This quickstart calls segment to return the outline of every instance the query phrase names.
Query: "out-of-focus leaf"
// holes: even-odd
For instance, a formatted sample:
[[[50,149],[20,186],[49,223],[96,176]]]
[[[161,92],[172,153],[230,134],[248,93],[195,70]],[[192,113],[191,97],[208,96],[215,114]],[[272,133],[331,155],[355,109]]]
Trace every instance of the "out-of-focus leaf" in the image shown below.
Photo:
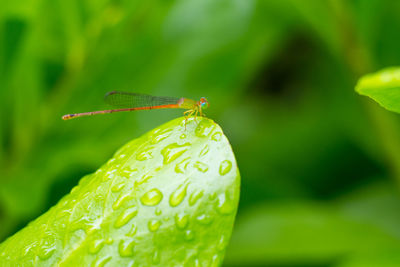
[[[358,82],[355,89],[359,94],[363,95],[368,96],[377,102],[383,107],[391,111],[395,112],[400,113],[400,67],[392,67],[380,71],[376,73],[369,74],[362,77]]]
[[[378,251],[371,251],[367,253],[361,253],[346,257],[346,259],[340,262],[335,266],[339,267],[364,267],[369,266],[373,267],[377,266],[391,267],[395,267],[399,266],[400,258],[399,249],[393,249],[395,250],[382,251],[384,252]]]
[[[400,223],[400,197],[386,187],[375,186],[371,189],[367,188],[366,192],[357,194],[353,197],[334,203],[299,202],[282,204],[278,203],[255,207],[252,211],[239,218],[227,253],[226,262],[245,265],[275,263],[324,263],[340,260],[353,253],[359,253],[373,251],[377,253],[389,250],[400,249],[400,232],[396,226]]]

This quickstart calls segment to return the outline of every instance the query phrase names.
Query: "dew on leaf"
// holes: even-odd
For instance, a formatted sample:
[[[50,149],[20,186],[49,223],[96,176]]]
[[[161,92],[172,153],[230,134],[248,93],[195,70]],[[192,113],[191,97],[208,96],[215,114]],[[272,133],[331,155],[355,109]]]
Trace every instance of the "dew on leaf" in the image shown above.
[[[168,164],[179,157],[185,152],[186,152],[188,148],[190,145],[190,143],[186,143],[182,145],[177,144],[176,142],[165,147],[161,150],[161,154],[162,154],[164,158],[163,161],[164,164]]]
[[[132,198],[131,194],[129,193],[131,192],[126,192],[122,194],[122,192],[120,195],[114,203],[113,202],[112,208],[115,210],[119,209],[123,204]]]
[[[206,155],[209,151],[209,146],[207,145],[205,145],[202,149],[199,155],[201,157]]]
[[[225,175],[231,170],[232,166],[232,162],[228,160],[224,160],[226,161],[221,162],[219,169],[220,176],[221,175]]]
[[[121,239],[121,240],[119,243],[118,250],[121,257],[129,257],[133,256],[134,251],[135,241],[131,239]]]
[[[89,248],[89,252],[92,254],[97,254],[101,249],[104,245],[105,241],[104,239],[97,239],[90,243]]]
[[[197,161],[193,166],[198,170],[203,173],[207,172],[209,167],[208,166],[208,165],[199,161]]]
[[[152,189],[144,194],[140,199],[142,203],[143,204],[147,206],[154,206],[158,204],[159,204],[163,197],[161,191],[155,188]]]
[[[184,234],[184,238],[186,241],[190,241],[194,239],[194,235],[193,231],[189,230],[186,230]]]
[[[211,139],[215,141],[220,141],[221,137],[222,137],[222,133],[221,132],[217,132],[212,135]]]
[[[188,183],[183,183],[171,194],[169,202],[170,204],[170,206],[175,207],[179,205],[182,202],[186,195],[188,185],[190,184]]]
[[[95,261],[92,265],[92,266],[97,267],[104,267],[112,258],[111,256],[107,256],[102,258],[101,258]]]
[[[119,215],[114,225],[117,228],[119,228],[125,225],[126,224],[133,218],[138,214],[138,210],[136,206],[132,206],[132,207],[127,208],[123,213]]]
[[[148,223],[148,229],[152,232],[154,232],[158,230],[161,225],[161,222],[159,220],[153,219],[154,220],[150,220]]]
[[[190,162],[189,159],[191,158],[189,157],[185,159],[178,163],[175,168],[175,172],[178,173],[183,173],[181,174],[185,173]]]
[[[203,190],[196,190],[192,193],[191,194],[189,198],[189,205],[192,206],[203,196],[204,192]]]
[[[199,215],[196,219],[200,224],[207,225],[211,224],[213,220],[213,217],[211,215],[207,214],[201,214],[203,215]]]
[[[175,215],[175,222],[178,229],[183,229],[187,227],[189,219],[189,216],[182,213],[179,213]]]

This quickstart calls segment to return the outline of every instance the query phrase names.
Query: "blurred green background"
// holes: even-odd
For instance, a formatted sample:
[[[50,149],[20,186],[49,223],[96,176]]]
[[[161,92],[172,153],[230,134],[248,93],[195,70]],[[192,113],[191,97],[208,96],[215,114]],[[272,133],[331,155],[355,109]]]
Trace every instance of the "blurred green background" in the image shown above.
[[[2,0],[0,7],[0,242],[5,239],[52,206],[76,184],[83,175],[93,172],[110,157],[121,145],[155,127],[182,114],[180,110],[161,110],[107,115],[67,121],[61,121],[62,114],[104,109],[103,96],[107,91],[118,90],[197,99],[203,96],[208,98],[210,105],[207,115],[221,125],[233,146],[242,176],[241,201],[232,240],[223,266],[396,266],[400,265],[400,116],[386,111],[370,100],[354,93],[356,80],[365,73],[400,64],[400,2],[387,0],[345,0],[339,1],[303,0],[183,0],[179,1],[77,0]]]

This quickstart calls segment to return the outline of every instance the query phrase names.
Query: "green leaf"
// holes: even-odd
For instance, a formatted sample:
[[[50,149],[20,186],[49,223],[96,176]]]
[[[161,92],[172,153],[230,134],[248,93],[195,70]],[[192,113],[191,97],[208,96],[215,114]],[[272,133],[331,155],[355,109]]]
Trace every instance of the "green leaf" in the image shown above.
[[[219,266],[222,262],[227,244],[231,234],[238,203],[240,179],[234,156],[227,138],[223,134],[221,128],[211,120],[205,118],[189,119],[185,128],[185,119],[179,118],[157,128],[123,146],[109,161],[94,173],[84,177],[76,187],[55,206],[0,245],[0,265],[79,266],[102,266],[106,263],[113,266],[150,266],[154,264],[161,266]]]
[[[377,102],[383,107],[391,111],[395,112],[400,113],[400,67],[392,67],[380,71],[376,73],[366,75],[359,80],[356,86],[356,90],[359,94],[368,96]]]

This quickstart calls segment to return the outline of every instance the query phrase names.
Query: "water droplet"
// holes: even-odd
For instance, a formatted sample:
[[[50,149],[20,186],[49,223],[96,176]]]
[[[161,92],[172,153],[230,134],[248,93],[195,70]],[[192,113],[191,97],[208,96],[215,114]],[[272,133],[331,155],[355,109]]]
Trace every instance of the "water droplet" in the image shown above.
[[[201,151],[199,155],[201,157],[206,155],[209,151],[209,146],[207,145],[205,145]]]
[[[152,147],[149,148],[137,154],[136,159],[140,161],[142,161],[153,158],[152,153],[151,151],[148,151],[154,148]]]
[[[101,258],[95,261],[92,265],[92,266],[97,267],[104,267],[112,258],[111,256],[107,256],[102,258]]]
[[[210,267],[216,267],[220,266],[220,257],[216,254],[215,254],[212,259]]]
[[[186,134],[181,134],[180,137],[180,139],[185,139],[186,138]]]
[[[131,192],[127,192],[123,194],[121,193],[115,202],[113,203],[112,208],[115,210],[119,209],[124,203],[132,198],[131,194],[129,193]]]
[[[41,245],[38,252],[38,255],[41,260],[45,260],[51,257],[54,252],[56,251],[56,247],[54,243],[47,243],[47,241],[46,240],[45,244]]]
[[[125,183],[121,182],[123,183],[119,183],[112,186],[111,191],[114,192],[119,192],[125,185]]]
[[[194,239],[194,233],[190,230],[186,230],[184,234],[184,238],[186,241],[190,241]]]
[[[161,209],[157,207],[155,210],[155,215],[159,216],[160,215],[162,214],[162,210]]]
[[[183,229],[187,227],[189,219],[189,216],[184,214],[176,214],[175,217],[175,222],[178,229]]]
[[[133,252],[135,244],[135,241],[130,239],[122,239],[119,244],[118,249],[119,253],[121,257],[129,257],[133,256]]]
[[[137,227],[135,223],[132,223],[132,225],[131,229],[126,235],[131,237],[135,235],[137,231]]]
[[[183,160],[179,163],[176,165],[175,170],[176,173],[181,173],[183,174],[186,170],[190,162],[189,159],[191,158],[189,157]]]
[[[219,171],[220,175],[225,175],[231,170],[232,166],[232,165],[231,161],[227,160],[226,160],[224,161],[220,164],[220,166]]]
[[[155,188],[147,192],[142,196],[140,200],[141,200],[142,204],[149,206],[154,206],[158,204],[159,204],[163,197],[162,192]]]
[[[137,215],[138,211],[137,207],[135,206],[133,206],[128,208],[121,214],[120,214],[116,221],[114,225],[117,228],[119,228],[123,226],[128,223],[131,219]]]
[[[125,168],[118,173],[121,177],[128,179],[134,175],[132,174],[136,174],[134,173],[138,171],[134,170],[133,170],[126,168]]]
[[[164,129],[166,130],[162,130],[158,135],[154,136],[151,140],[152,144],[156,144],[169,137],[172,131],[172,129]]]
[[[143,184],[153,177],[154,176],[146,174],[144,175],[137,181],[135,181],[136,186]]]
[[[158,250],[155,250],[153,254],[152,259],[153,264],[159,264],[160,262],[160,252],[159,254]]]
[[[222,134],[221,132],[217,132],[213,134],[211,138],[212,140],[216,141],[220,141]]]
[[[217,194],[218,193],[214,192],[210,194],[209,195],[209,200],[213,200],[216,199],[217,195]]]
[[[114,168],[116,169],[113,169],[107,172],[106,175],[103,176],[102,181],[106,181],[110,179],[113,179],[118,169]]]
[[[93,254],[95,254],[99,252],[104,245],[105,241],[104,239],[96,239],[98,240],[94,240],[89,246],[89,252]]]
[[[164,158],[163,162],[164,164],[168,164],[179,157],[185,152],[186,152],[188,148],[190,145],[190,143],[186,143],[182,145],[176,144],[178,143],[173,143],[163,148],[161,152]]]
[[[115,241],[110,237],[108,237],[105,242],[106,242],[106,244],[110,245],[111,244]]]
[[[148,229],[152,232],[154,232],[158,230],[161,225],[161,222],[159,220],[153,219],[154,220],[150,220],[148,223]]]
[[[182,184],[171,194],[169,202],[172,207],[176,207],[177,206],[182,202],[186,195],[188,185],[190,184],[188,183],[187,183]]]
[[[218,196],[217,209],[219,213],[224,215],[231,214],[235,209],[235,205],[233,201],[230,197],[228,192],[224,192],[226,193],[221,194]]]
[[[212,131],[214,130],[215,126],[211,121],[203,119],[198,125],[195,130],[195,132],[196,136],[200,137],[204,137],[209,136]]]
[[[204,192],[203,190],[196,190],[190,195],[189,200],[189,205],[192,206],[203,196]]]
[[[199,161],[198,161],[193,165],[198,171],[199,169],[199,171],[204,173],[208,171],[208,165]]]
[[[212,216],[211,216],[207,214],[203,214],[199,216],[195,219],[201,224],[206,225],[212,224],[211,223],[213,220]]]
[[[227,237],[226,239],[225,235],[222,235],[218,243],[217,248],[219,251],[223,251],[226,247],[227,245]]]

